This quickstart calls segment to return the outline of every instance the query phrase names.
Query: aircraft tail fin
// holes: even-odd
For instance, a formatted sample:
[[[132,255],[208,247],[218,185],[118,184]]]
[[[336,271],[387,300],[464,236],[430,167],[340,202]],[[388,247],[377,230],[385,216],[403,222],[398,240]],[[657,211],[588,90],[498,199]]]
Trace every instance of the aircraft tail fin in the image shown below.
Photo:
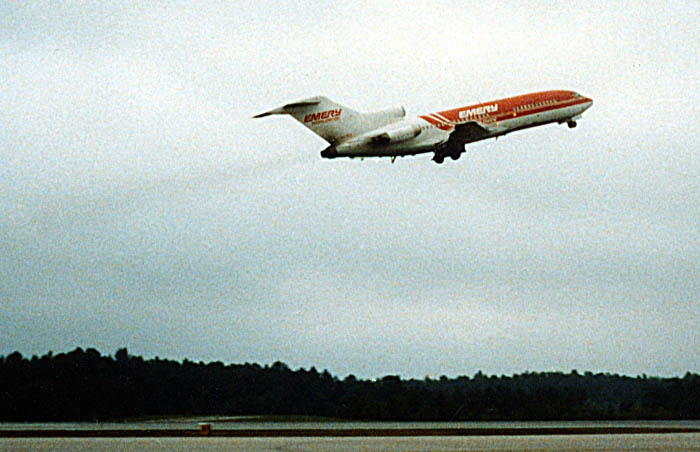
[[[334,102],[324,96],[316,96],[287,104],[279,108],[254,116],[256,118],[277,114],[288,114],[332,145],[337,144],[360,133],[364,132],[360,113]]]
[[[405,112],[402,108],[398,111],[391,111],[367,114],[358,112],[334,102],[324,96],[316,96],[287,104],[281,107],[253,116],[258,118],[276,114],[288,114],[332,145],[335,145],[386,124],[398,120],[399,114],[402,118]]]

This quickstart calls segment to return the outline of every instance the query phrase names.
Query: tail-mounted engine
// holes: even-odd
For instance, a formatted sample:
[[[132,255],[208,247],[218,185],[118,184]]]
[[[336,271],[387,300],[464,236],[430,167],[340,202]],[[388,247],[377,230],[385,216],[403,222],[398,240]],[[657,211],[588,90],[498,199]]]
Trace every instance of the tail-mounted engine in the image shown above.
[[[383,144],[396,143],[412,139],[420,135],[422,130],[420,126],[416,124],[407,124],[393,124],[387,127],[380,133],[372,137],[370,141],[374,144]]]

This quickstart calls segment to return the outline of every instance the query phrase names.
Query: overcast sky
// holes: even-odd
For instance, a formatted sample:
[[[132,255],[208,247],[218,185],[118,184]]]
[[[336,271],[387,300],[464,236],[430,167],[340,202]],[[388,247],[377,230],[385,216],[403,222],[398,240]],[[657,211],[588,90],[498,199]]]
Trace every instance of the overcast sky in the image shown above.
[[[572,369],[630,374],[675,375],[700,371],[700,111],[699,2],[478,2],[382,1],[384,2],[143,2],[137,7],[128,2],[3,2],[0,11],[0,355],[17,350],[26,355],[93,347],[109,355],[124,346],[134,355],[231,363],[284,361],[293,368],[315,366],[338,375],[414,377]],[[252,115],[307,96],[322,95],[365,112],[403,104],[410,114],[420,114],[549,88],[574,90],[595,100],[575,130],[554,124],[471,145],[459,161],[436,166],[427,155],[404,159],[324,160],[318,155],[326,143],[287,116],[251,120]]]

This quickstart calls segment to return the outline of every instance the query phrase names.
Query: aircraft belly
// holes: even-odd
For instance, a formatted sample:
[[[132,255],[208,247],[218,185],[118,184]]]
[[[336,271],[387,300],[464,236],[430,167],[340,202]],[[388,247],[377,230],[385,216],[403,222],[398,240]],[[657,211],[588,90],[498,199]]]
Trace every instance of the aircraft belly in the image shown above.
[[[581,113],[585,109],[578,105],[547,111],[539,113],[529,114],[499,121],[499,129],[502,127],[510,131],[527,128],[540,125],[556,122],[563,122]]]
[[[337,147],[337,157],[377,157],[396,156],[413,155],[421,153],[432,152],[437,144],[444,140],[443,136],[434,138],[421,136],[420,139],[411,140],[398,143],[376,144],[368,144],[348,146],[341,145]]]

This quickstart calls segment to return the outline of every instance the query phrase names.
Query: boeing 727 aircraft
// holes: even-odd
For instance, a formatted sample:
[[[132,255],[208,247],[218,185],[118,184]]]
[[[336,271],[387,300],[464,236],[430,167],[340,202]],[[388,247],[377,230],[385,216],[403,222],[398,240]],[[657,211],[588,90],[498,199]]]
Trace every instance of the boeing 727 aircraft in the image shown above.
[[[581,114],[592,105],[592,100],[572,91],[557,90],[534,93],[408,118],[403,106],[372,113],[360,113],[321,96],[301,100],[255,116],[257,118],[275,114],[288,114],[328,142],[330,146],[321,152],[323,158],[351,157],[395,157],[434,152],[433,160],[440,165],[447,156],[457,160],[464,151],[467,143],[498,137],[514,131],[552,123],[567,123],[570,128],[575,127]]]

